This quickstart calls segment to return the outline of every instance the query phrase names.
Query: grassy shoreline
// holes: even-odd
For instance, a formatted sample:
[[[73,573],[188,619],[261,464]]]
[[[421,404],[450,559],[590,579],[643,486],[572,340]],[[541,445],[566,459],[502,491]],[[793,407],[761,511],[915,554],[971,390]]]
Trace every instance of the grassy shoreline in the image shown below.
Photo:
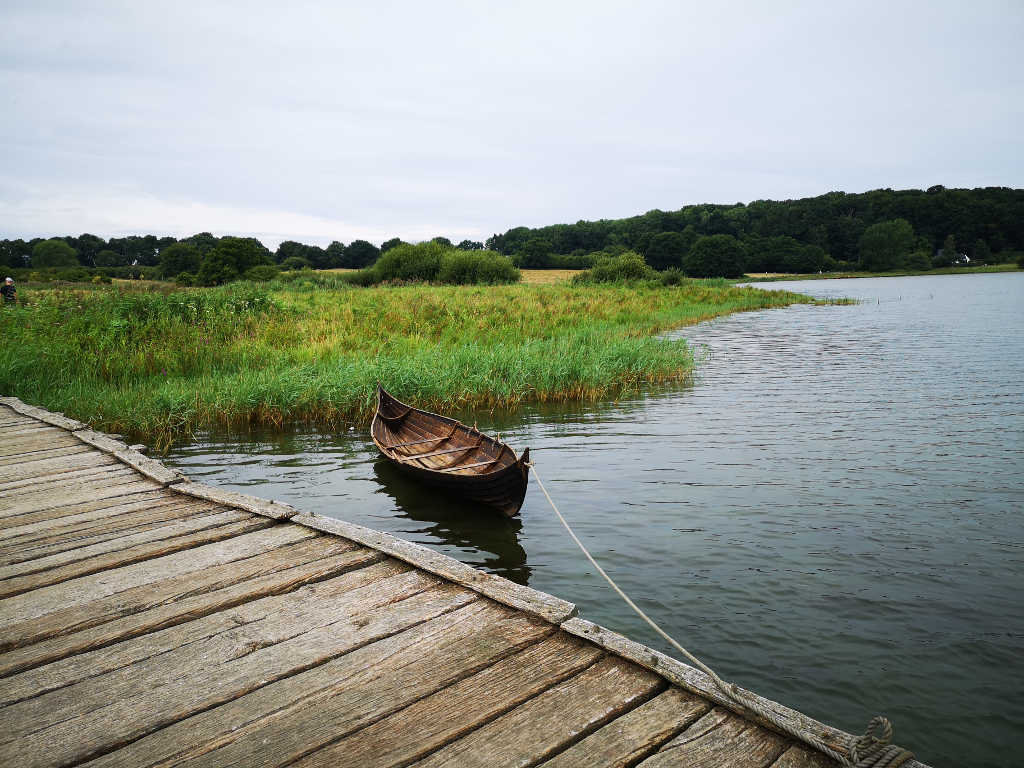
[[[686,379],[694,365],[686,342],[654,338],[657,333],[731,313],[813,301],[805,295],[738,287],[722,281],[693,281],[679,287],[631,286],[516,285],[488,287],[386,286],[374,288],[342,288],[303,283],[259,285],[247,283],[204,289],[103,288],[25,291],[25,305],[0,312],[0,391],[102,428],[161,445],[205,427],[312,422],[334,427],[368,419],[376,381],[424,407],[513,407],[521,401],[593,400],[654,383]]]
[[[1021,271],[1017,265],[1012,263],[1003,264],[959,267],[950,267],[928,270],[898,270],[883,272],[872,272],[860,271],[805,274],[801,273],[773,274],[760,276],[750,275],[733,282],[750,283],[813,280],[866,278],[968,274],[1014,272]]]

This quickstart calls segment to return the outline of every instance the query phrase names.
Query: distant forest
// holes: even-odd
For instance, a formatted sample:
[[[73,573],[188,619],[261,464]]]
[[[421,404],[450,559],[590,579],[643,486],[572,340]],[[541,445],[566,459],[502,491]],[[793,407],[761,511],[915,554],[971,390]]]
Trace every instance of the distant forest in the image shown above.
[[[1016,260],[1024,249],[1024,190],[1005,188],[953,189],[937,186],[925,190],[878,190],[857,194],[837,192],[797,200],[691,205],[674,212],[655,210],[630,218],[559,224],[537,228],[517,227],[488,238],[486,243],[464,240],[456,246],[442,236],[434,241],[463,250],[489,249],[511,257],[516,265],[527,268],[588,268],[602,259],[633,250],[655,269],[685,267],[698,251],[731,260],[730,267],[741,272],[811,272],[858,268],[878,271],[899,268],[923,269],[965,261],[980,263]],[[0,240],[0,266],[13,269],[158,267],[164,276],[223,268],[221,252],[238,251],[236,269],[241,273],[255,264],[275,264],[285,269],[363,268],[375,262],[382,253],[403,242],[396,237],[377,246],[364,240],[319,246],[285,240],[272,252],[253,238],[219,238],[205,232],[181,239],[144,235],[105,239],[91,234],[48,238]]]
[[[856,194],[833,192],[816,197],[783,201],[762,200],[731,205],[700,204],[687,206],[677,211],[654,210],[630,218],[559,224],[537,228],[517,227],[487,239],[485,247],[513,257],[521,267],[586,266],[589,254],[633,250],[656,268],[676,267],[702,236],[729,236],[741,244],[747,272],[807,272],[840,268],[890,269],[904,267],[929,268],[924,259],[945,265],[966,254],[973,262],[1012,261],[1024,247],[1024,190],[1006,188],[950,189],[935,185],[926,191],[885,189]]]

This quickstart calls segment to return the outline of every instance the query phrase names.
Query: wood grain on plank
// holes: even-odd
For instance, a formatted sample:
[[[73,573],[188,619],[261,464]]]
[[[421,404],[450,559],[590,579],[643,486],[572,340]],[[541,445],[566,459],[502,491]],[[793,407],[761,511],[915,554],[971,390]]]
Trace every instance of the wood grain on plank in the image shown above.
[[[81,549],[92,551],[86,554],[77,550],[63,552],[59,555],[21,563],[16,566],[24,569],[24,575],[6,577],[0,581],[0,597],[10,596],[92,574],[155,558],[253,532],[271,526],[271,521],[244,513],[230,511],[205,518],[192,518],[185,522],[153,529],[134,536],[126,536]],[[166,529],[178,529],[176,534]]]
[[[77,579],[67,583],[45,587],[0,601],[0,650],[15,648],[50,637],[81,630],[174,599],[226,585],[247,577],[255,557],[314,536],[315,532],[291,526],[283,526],[255,532],[160,558]]]
[[[743,717],[761,725],[772,727],[755,713],[747,711],[729,697],[703,672],[674,658],[591,622],[574,617],[561,625],[563,630],[585,638],[606,649],[660,674],[671,682],[716,704],[737,712]],[[753,700],[785,721],[798,732],[814,734],[832,748],[840,751],[844,750],[851,736],[842,731],[823,724],[806,715],[739,687],[741,694]]]
[[[0,484],[4,484],[19,481],[24,481],[44,476],[78,469],[102,466],[111,466],[116,462],[109,457],[99,452],[78,452],[70,454],[43,457],[17,464],[11,464],[0,466]]]
[[[304,768],[323,766],[360,768],[369,765],[381,768],[407,764],[430,753],[593,664],[603,653],[593,646],[560,632],[543,641],[411,704],[403,709],[311,754],[295,764]]]
[[[7,678],[0,694],[0,706],[4,707],[60,689],[79,702],[64,702],[66,715],[95,709],[96,699],[105,705],[111,697],[97,697],[104,687],[121,698],[160,689],[189,673],[198,647],[202,648],[204,672],[212,673],[220,665],[228,664],[254,649],[269,647],[332,623],[347,609],[352,615],[400,600],[437,585],[435,580],[419,579],[409,568],[392,560],[353,570],[329,581],[309,585],[287,594],[266,597],[192,621],[54,663]],[[348,553],[352,561],[369,551],[361,548]],[[335,601],[335,605],[322,605],[328,601]]]
[[[352,523],[318,515],[298,514],[291,521],[314,529],[332,533],[380,550],[391,556],[465,586],[501,603],[539,616],[552,623],[558,624],[576,613],[575,605],[553,596],[476,569],[451,557],[414,543]]]
[[[741,718],[717,706],[650,757],[638,764],[644,768],[665,768],[683,765],[695,768],[767,768],[783,753],[789,744],[787,739]]]
[[[775,762],[771,764],[771,768],[840,768],[839,764],[825,754],[799,744],[793,744],[783,752]]]
[[[45,433],[40,436],[30,437],[23,437],[9,440],[5,438],[0,448],[0,458],[14,458],[20,461],[22,457],[36,452],[47,451],[62,448],[80,448],[84,445],[70,433],[60,432],[55,434]]]
[[[126,640],[211,615],[266,596],[286,593],[306,584],[318,582],[384,560],[383,553],[361,548],[341,539],[316,538],[236,564],[231,575],[235,581],[204,591],[163,602],[93,627],[0,654],[0,678]]]
[[[553,631],[552,625],[479,598],[467,589],[460,592],[472,602],[459,609],[353,651],[316,668],[282,680],[222,706],[189,718],[89,764],[90,768],[108,768],[112,766],[193,765],[213,766],[242,765],[253,768],[286,764],[318,747],[355,731],[424,696],[429,695],[542,639]]]
[[[352,614],[344,610],[345,597],[334,600],[335,622],[295,637],[287,637],[287,628],[278,628],[278,635],[263,639],[260,621],[241,628],[253,637],[221,650],[231,654],[223,660],[216,655],[207,663],[206,642],[200,652],[205,663],[168,668],[162,655],[134,670],[124,685],[117,684],[130,675],[114,673],[4,708],[1,712],[9,727],[0,738],[0,749],[20,766],[73,763],[103,754],[189,717],[225,703],[279,680],[318,666],[335,657],[476,599],[476,595],[453,585],[439,585],[396,602]],[[406,576],[424,578],[423,574],[411,570]],[[37,748],[39,742],[48,744],[44,754]]]
[[[23,452],[9,453],[6,445],[0,445],[0,467],[9,468],[17,465],[49,458],[74,455],[91,452],[93,448],[79,442],[75,442],[62,446],[46,448],[30,452]]]
[[[20,495],[5,505],[0,499],[0,517],[15,517],[86,502],[93,502],[126,496],[134,493],[161,488],[160,484],[147,479],[139,479],[138,474],[128,469],[125,474],[107,478],[101,483],[84,484],[61,489],[58,494],[58,487],[46,488],[34,493]]]
[[[58,536],[49,536],[39,539],[10,542],[0,539],[0,579],[32,572],[129,547],[139,543],[167,538],[213,526],[253,519],[254,515],[229,509],[195,510],[168,509],[164,507],[145,514],[137,514],[115,526],[101,524],[78,532],[66,532]],[[151,513],[153,518],[139,520],[137,525],[127,525],[139,518],[144,518]],[[179,513],[167,518],[169,512]]]
[[[225,508],[200,502],[192,503],[179,503],[173,498],[157,503],[149,502],[141,509],[115,516],[104,516],[91,520],[87,518],[76,523],[57,526],[57,521],[50,527],[25,526],[22,533],[15,535],[18,529],[7,529],[11,536],[0,536],[0,564],[9,565],[128,536],[155,528],[194,518],[225,512]]]
[[[615,719],[573,746],[544,763],[545,768],[574,768],[581,765],[590,768],[625,768],[633,765],[659,748],[709,710],[711,705],[703,699],[673,687],[633,710]]]
[[[664,686],[664,681],[656,675],[615,657],[606,657],[591,667],[436,752],[415,765],[423,767],[458,766],[531,765],[560,751],[610,720],[637,706]]]
[[[27,404],[15,397],[1,397],[0,401],[8,412],[28,416],[38,421],[58,426],[66,430],[83,429],[86,425],[81,422],[65,416],[61,413],[54,413],[32,405]]]
[[[16,480],[0,484],[0,492],[3,500],[15,500],[29,494],[36,494],[46,492],[61,492],[65,489],[69,490],[105,482],[112,478],[137,475],[134,470],[107,457],[100,455],[93,466],[53,472],[44,475]]]
[[[0,536],[7,536],[7,529],[60,520],[66,517],[70,518],[91,513],[96,513],[101,516],[106,514],[117,515],[126,505],[139,504],[143,509],[147,502],[170,501],[174,496],[167,489],[150,487],[134,494],[112,498],[91,499],[71,504],[66,504],[43,510],[14,517],[0,518]]]

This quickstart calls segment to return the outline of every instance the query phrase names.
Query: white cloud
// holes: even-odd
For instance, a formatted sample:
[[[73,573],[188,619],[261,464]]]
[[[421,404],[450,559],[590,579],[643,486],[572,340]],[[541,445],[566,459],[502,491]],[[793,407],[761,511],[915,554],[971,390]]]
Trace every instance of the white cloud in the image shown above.
[[[6,110],[0,128],[0,236],[60,234],[89,229],[116,232],[231,231],[310,240],[485,236],[515,226],[620,216],[696,203],[808,196],[834,189],[921,186],[1024,185],[1023,97],[1018,50],[1024,35],[1024,5],[996,0],[893,3],[869,0],[854,5],[801,3],[565,2],[469,3],[177,3],[8,1],[0,9],[0,89]]]

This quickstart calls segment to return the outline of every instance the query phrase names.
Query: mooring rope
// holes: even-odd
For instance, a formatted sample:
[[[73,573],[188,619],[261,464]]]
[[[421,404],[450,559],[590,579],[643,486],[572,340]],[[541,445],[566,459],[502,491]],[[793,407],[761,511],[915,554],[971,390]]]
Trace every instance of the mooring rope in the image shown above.
[[[725,681],[707,665],[691,653],[667,633],[642,610],[615,582],[594,558],[577,536],[552,499],[532,462],[526,462],[552,509],[575,543],[598,572],[627,605],[659,635],[709,677],[724,695],[745,710],[752,712],[775,728],[823,752],[841,764],[853,768],[896,768],[914,757],[912,753],[891,743],[893,730],[889,721],[880,715],[873,718],[862,736],[852,738],[845,754],[834,749],[815,735],[799,729],[756,700],[752,699],[734,684]]]

